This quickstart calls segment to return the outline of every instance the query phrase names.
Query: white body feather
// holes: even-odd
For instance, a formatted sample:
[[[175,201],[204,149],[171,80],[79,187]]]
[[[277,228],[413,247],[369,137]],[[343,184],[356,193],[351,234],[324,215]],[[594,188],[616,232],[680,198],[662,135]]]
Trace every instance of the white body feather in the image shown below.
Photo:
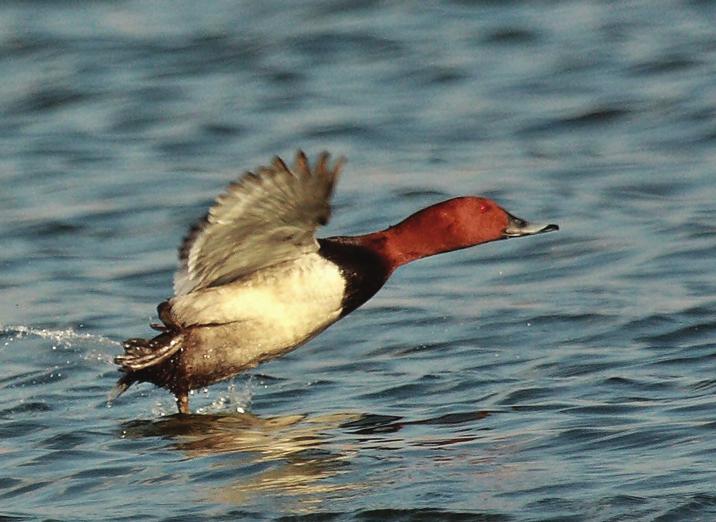
[[[182,296],[175,297],[170,301],[173,320],[184,328],[230,324],[238,332],[245,332],[255,346],[235,346],[237,351],[251,352],[256,351],[265,354],[283,351],[312,337],[340,318],[346,283],[337,265],[314,253],[295,260],[258,271],[249,278],[226,285],[208,288]],[[261,331],[261,336],[258,341],[248,332]]]

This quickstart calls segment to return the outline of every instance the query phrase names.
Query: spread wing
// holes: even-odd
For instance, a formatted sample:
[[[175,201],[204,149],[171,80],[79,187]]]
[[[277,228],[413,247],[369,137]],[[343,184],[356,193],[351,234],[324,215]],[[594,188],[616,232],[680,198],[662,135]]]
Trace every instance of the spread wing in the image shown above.
[[[314,234],[318,226],[327,224],[330,216],[330,199],[345,159],[340,158],[331,167],[328,152],[321,153],[312,168],[304,152],[298,151],[292,170],[280,158],[275,157],[270,166],[262,166],[254,173],[249,171],[228,187],[227,191],[218,197],[204,218],[192,228],[179,249],[180,265],[174,280],[175,295],[182,295],[208,286],[224,284],[262,268],[293,259],[319,249]]]

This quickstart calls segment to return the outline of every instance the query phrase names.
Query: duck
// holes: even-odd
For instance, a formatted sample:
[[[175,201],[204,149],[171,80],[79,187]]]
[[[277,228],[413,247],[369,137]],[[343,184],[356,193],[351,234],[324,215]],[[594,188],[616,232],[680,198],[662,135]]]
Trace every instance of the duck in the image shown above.
[[[174,295],[156,307],[160,322],[150,326],[159,333],[151,339],[131,338],[123,342],[124,353],[114,358],[121,375],[109,398],[114,401],[134,383],[149,382],[173,393],[179,414],[189,414],[189,392],[214,384],[296,349],[370,300],[398,267],[423,258],[499,240],[528,236],[559,230],[558,224],[533,224],[509,213],[489,198],[477,196],[455,197],[421,209],[392,227],[360,235],[316,238],[317,228],[327,224],[331,215],[331,198],[346,158],[331,159],[329,152],[321,152],[312,164],[300,149],[290,168],[280,157],[274,157],[269,165],[244,173],[216,198],[205,216],[191,228],[179,247],[179,266],[174,278]]]

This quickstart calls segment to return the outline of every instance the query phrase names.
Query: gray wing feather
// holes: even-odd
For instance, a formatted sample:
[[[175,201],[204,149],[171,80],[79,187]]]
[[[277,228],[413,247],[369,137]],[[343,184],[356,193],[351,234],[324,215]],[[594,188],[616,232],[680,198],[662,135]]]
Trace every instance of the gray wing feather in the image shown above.
[[[314,236],[317,226],[326,224],[330,216],[330,200],[339,174],[345,160],[341,157],[331,167],[328,152],[321,153],[312,169],[303,151],[298,151],[292,170],[280,158],[275,157],[270,166],[262,166],[254,173],[249,171],[228,187],[227,191],[218,197],[203,220],[193,227],[180,248],[180,266],[175,276],[174,287],[175,295],[182,295],[208,286],[224,284],[262,268],[293,259],[319,249]]]

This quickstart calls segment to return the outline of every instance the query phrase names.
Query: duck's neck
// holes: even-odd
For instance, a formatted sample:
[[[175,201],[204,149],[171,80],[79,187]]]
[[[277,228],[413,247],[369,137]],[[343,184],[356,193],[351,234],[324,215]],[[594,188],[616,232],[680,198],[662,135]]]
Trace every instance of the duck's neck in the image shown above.
[[[476,231],[463,211],[466,198],[455,198],[424,209],[410,216],[398,224],[381,231],[355,237],[356,242],[374,251],[386,260],[392,271],[398,267],[415,260],[441,253],[469,247],[487,241],[498,239],[490,230],[483,234]]]

